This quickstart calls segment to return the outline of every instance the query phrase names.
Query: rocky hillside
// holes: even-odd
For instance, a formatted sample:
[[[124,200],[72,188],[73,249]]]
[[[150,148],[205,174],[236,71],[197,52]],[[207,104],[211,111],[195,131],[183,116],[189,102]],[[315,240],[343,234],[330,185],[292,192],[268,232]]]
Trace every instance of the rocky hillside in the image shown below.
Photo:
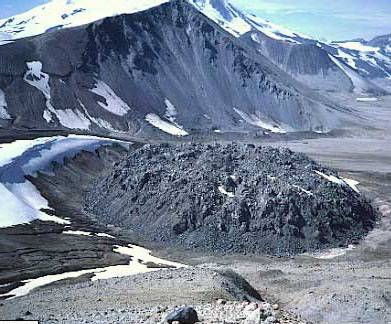
[[[130,154],[128,158],[116,165],[109,176],[97,180],[86,198],[85,209],[99,221],[135,230],[149,239],[170,245],[177,245],[209,251],[234,252],[265,252],[279,255],[296,253],[328,247],[336,247],[354,243],[366,234],[375,224],[376,212],[349,181],[339,178],[335,172],[319,165],[302,154],[297,154],[285,149],[275,149],[250,145],[204,145],[189,144],[174,146],[164,145],[143,147]]]
[[[301,42],[297,42],[274,39],[259,31],[251,31],[241,37],[242,41],[244,42],[266,57],[297,80],[305,84],[312,89],[320,91],[333,92],[354,92],[360,94],[370,93],[376,95],[383,95],[387,92],[363,76],[354,68],[340,56],[343,52],[338,50],[334,47],[313,40],[305,39],[301,39]],[[344,57],[349,57],[346,53]]]
[[[325,131],[349,125],[356,120],[353,115],[327,99],[316,95],[250,47],[246,47],[235,37],[198,11],[194,6],[185,1],[176,0],[142,12],[112,17],[84,26],[60,30],[21,40],[0,47],[0,121],[1,127],[7,127],[80,129],[84,131],[122,133],[152,137],[183,136],[199,132],[218,130],[229,131],[265,130],[271,132],[283,132],[299,130]]]

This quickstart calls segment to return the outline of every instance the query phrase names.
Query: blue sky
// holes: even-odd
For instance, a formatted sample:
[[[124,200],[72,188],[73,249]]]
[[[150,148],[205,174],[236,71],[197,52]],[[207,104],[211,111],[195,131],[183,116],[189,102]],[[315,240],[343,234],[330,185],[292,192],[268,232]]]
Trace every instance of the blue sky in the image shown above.
[[[391,33],[391,0],[230,0],[232,3],[245,10],[295,31],[300,32],[323,39],[332,40],[343,40],[357,38],[363,38],[368,39],[378,35],[388,34]],[[7,17],[26,10],[40,4],[47,2],[47,0],[0,0],[0,17]]]

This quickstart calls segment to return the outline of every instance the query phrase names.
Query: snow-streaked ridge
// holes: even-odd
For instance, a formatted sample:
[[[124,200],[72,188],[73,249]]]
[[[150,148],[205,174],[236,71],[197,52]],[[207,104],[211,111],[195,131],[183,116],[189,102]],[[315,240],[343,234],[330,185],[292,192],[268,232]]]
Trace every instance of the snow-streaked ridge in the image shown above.
[[[39,61],[33,61],[31,62],[26,62],[27,70],[24,76],[24,81],[39,90],[44,96],[46,100],[46,110],[44,110],[42,118],[48,123],[53,122],[53,116],[56,116],[62,126],[71,129],[76,129],[89,130],[91,122],[83,113],[76,109],[56,110],[52,103],[51,98],[51,89],[49,83],[50,78],[48,74],[42,71],[43,64]]]

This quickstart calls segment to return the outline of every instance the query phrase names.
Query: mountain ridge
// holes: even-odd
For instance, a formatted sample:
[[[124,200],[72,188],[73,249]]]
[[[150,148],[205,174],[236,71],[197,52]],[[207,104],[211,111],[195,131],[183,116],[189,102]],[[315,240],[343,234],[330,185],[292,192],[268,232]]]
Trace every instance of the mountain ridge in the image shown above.
[[[106,18],[88,25],[47,33],[0,47],[0,56],[3,62],[0,72],[0,88],[5,94],[8,112],[12,117],[10,126],[51,127],[56,126],[89,130],[96,128],[100,130],[143,134],[154,135],[160,136],[164,133],[181,136],[200,131],[245,131],[261,129],[277,132],[299,130],[327,131],[353,121],[345,109],[310,91],[261,55],[256,55],[249,49],[241,46],[239,39],[228,33],[186,1],[169,2],[142,12]]]
[[[335,42],[325,43],[286,29],[256,16],[243,12],[228,1],[222,0],[188,0],[188,2],[209,18],[236,37],[240,37],[249,32],[260,32],[277,42],[299,44],[304,46],[309,45],[316,45],[345,64],[362,78],[371,82],[375,82],[378,86],[369,85],[364,88],[381,93],[379,88],[391,81],[391,52],[386,51],[391,45],[391,41],[382,48],[373,47],[370,51],[353,49],[349,48],[349,42]],[[78,26],[93,22],[104,18],[121,14],[129,14],[149,9],[170,1],[168,0],[146,0],[135,2],[124,0],[116,1],[114,6],[107,7],[102,3],[86,0],[69,1],[65,0],[57,0],[37,7],[25,13],[6,19],[0,20],[0,44],[5,44],[21,37],[28,37],[54,30]],[[336,68],[346,75],[346,71],[338,64],[332,63]],[[306,81],[309,85],[315,80],[311,77],[298,79]]]

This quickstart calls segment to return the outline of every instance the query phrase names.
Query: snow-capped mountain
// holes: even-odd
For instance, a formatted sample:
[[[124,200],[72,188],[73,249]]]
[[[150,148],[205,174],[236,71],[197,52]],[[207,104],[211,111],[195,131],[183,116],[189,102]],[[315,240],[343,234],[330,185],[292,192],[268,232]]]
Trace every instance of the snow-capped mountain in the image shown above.
[[[37,7],[22,14],[5,19],[0,20],[0,40],[7,41],[33,36],[53,30],[78,26],[96,21],[103,18],[123,14],[128,14],[145,10],[169,1],[171,0],[119,0],[111,1],[109,6],[105,1],[87,0],[52,0],[51,2]],[[285,40],[296,42],[304,37],[279,26],[255,16],[246,14],[241,11],[225,0],[187,0],[209,18],[216,22],[229,32],[238,37],[255,28],[276,39]]]
[[[268,132],[309,131],[326,131],[355,123],[355,119],[349,111],[328,99],[313,92],[244,42],[243,37],[251,33],[241,30],[234,34],[210,18],[211,8],[181,0],[175,0],[152,7],[145,11],[111,17],[74,28],[63,28],[37,36],[18,40],[0,47],[0,82],[2,115],[7,118],[0,119],[0,126],[11,127],[78,129],[98,133],[106,132],[127,134],[144,137],[173,135],[186,136],[201,132],[264,130]],[[223,2],[215,0],[207,3],[220,6],[218,12],[225,13],[227,23],[235,17],[247,24],[247,20],[239,18],[237,13]]]
[[[306,46],[305,51],[308,55],[310,46],[316,46],[322,49],[333,57],[326,57],[316,49],[311,50],[313,61],[320,54],[319,61],[326,64],[308,73],[299,73],[295,67],[292,72],[288,66],[285,70],[300,81],[317,90],[333,91],[342,88],[337,84],[341,80],[347,84],[342,89],[359,92],[373,91],[377,92],[381,91],[372,84],[365,84],[367,79],[374,80],[383,85],[391,79],[391,43],[387,37],[380,37],[369,42],[363,40],[348,42],[335,42],[327,44],[303,35],[296,33],[256,16],[245,13],[225,0],[187,0],[203,14],[236,37],[241,37],[250,32],[259,32],[274,41],[273,48],[280,43],[297,52],[297,47],[291,46],[292,44]],[[6,19],[0,20],[0,44],[6,44],[13,40],[36,35],[59,29],[78,26],[90,23],[106,17],[143,11],[169,1],[170,0],[118,0],[110,2],[109,7],[104,1],[86,0],[53,0],[49,3],[37,7],[25,13]],[[283,68],[278,59],[288,61],[292,59],[288,57],[276,57],[274,53],[268,58]],[[257,50],[268,57],[270,50],[261,46]],[[293,62],[296,67],[304,64]],[[328,75],[325,79],[320,75]],[[255,36],[257,40],[263,37]]]
[[[6,19],[0,20],[0,43],[3,38],[3,42],[38,35],[53,30],[78,26],[96,21],[103,18],[128,13],[132,13],[148,9],[169,1],[170,0],[116,0],[109,3],[104,1],[88,0],[52,0],[46,4],[38,6],[24,13]]]

